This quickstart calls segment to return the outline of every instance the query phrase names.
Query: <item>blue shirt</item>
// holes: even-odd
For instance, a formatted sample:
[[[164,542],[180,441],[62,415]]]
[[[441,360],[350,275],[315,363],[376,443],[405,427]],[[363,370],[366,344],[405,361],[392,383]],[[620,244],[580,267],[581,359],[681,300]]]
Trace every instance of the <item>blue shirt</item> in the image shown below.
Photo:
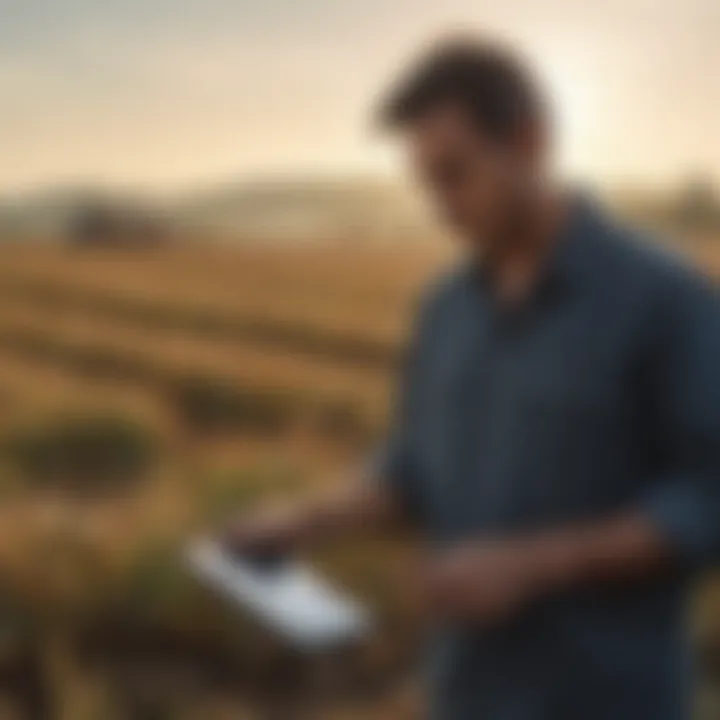
[[[572,592],[537,604],[508,626],[487,632],[463,626],[442,629],[432,659],[433,702],[438,720],[678,720],[689,716],[684,600],[691,572],[713,561],[720,550],[720,306],[713,286],[679,261],[584,204],[577,207],[531,300],[512,312],[500,309],[479,269],[463,268],[437,283],[424,301],[412,346],[396,423],[381,461],[383,474],[431,540],[439,544],[555,527],[629,510],[647,515],[675,546],[681,559],[678,571],[662,580]]]

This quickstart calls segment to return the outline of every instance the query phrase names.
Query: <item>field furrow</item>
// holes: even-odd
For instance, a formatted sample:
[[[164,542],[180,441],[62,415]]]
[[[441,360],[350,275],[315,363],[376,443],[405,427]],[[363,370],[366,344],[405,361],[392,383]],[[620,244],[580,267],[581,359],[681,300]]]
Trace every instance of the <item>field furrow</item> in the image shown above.
[[[399,338],[390,341],[372,333],[362,335],[346,330],[335,330],[316,325],[309,319],[292,319],[266,314],[191,305],[70,285],[66,282],[6,274],[0,276],[0,297],[6,305],[25,306],[41,311],[76,313],[83,316],[100,318],[107,322],[128,324],[159,332],[181,332],[208,341],[218,340],[265,346],[301,356],[316,357],[337,364],[371,368],[386,369],[397,363],[401,343]]]
[[[179,249],[155,253],[83,253],[55,248],[13,249],[5,253],[2,269],[3,280],[17,287],[22,279],[29,283],[99,292],[134,300],[146,307],[152,303],[198,312],[232,315],[288,326],[310,327],[344,337],[355,337],[393,344],[401,337],[418,288],[439,261],[436,257],[406,258],[389,253],[373,252],[342,253],[336,250],[269,250],[250,247],[241,251],[195,251]]]

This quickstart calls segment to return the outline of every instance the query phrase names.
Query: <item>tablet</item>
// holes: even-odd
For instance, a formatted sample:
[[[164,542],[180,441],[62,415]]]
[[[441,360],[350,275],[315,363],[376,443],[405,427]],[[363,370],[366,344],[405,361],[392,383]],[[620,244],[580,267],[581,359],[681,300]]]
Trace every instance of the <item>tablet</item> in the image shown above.
[[[251,558],[240,556],[211,539],[192,542],[188,550],[188,558],[191,569],[204,583],[219,591],[229,599],[254,615],[271,630],[299,649],[314,650],[327,650],[361,641],[368,633],[372,624],[370,614],[364,606],[335,588],[308,565],[298,561],[279,558]]]

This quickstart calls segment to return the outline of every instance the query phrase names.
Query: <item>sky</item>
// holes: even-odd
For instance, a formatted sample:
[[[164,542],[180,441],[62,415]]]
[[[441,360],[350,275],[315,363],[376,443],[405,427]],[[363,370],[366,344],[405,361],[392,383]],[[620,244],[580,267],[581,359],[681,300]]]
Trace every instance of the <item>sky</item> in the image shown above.
[[[536,62],[558,105],[560,163],[568,174],[609,184],[667,186],[696,173],[710,173],[720,182],[720,3],[715,0],[203,0],[0,0],[0,192],[72,182],[97,182],[172,191],[233,178],[292,173],[396,173],[400,163],[392,147],[371,133],[368,121],[373,102],[400,67],[429,39],[459,29],[498,33],[516,43]]]

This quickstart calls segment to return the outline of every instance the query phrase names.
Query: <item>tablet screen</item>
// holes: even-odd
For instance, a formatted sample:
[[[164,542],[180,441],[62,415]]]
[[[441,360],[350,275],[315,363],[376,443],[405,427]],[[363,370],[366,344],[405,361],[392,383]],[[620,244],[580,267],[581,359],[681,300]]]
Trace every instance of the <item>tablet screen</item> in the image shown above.
[[[246,557],[208,540],[194,543],[189,550],[189,559],[193,570],[201,579],[250,612],[271,629],[295,646],[308,649],[324,649],[361,640],[369,630],[371,623],[368,611],[357,602],[336,589],[306,564],[277,555]]]

